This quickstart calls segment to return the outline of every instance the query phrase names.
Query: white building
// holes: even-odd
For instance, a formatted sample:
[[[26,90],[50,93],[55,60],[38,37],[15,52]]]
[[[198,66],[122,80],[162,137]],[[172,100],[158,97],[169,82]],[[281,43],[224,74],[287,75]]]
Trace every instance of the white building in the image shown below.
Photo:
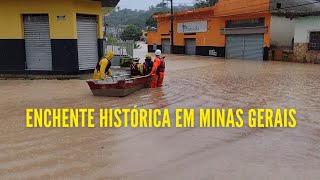
[[[295,61],[300,62],[311,63],[315,63],[319,64],[320,62],[320,12],[318,13],[313,13],[296,15],[295,20],[295,30],[294,47]]]
[[[272,45],[277,46],[285,46],[290,43],[285,41],[286,39],[288,42],[289,37],[293,36],[292,45],[294,54],[293,61],[297,62],[308,63],[320,63],[320,0],[285,0],[287,1],[270,0],[271,4],[271,11],[273,15],[271,22],[271,26],[274,24],[282,24],[282,26],[273,26],[276,27],[283,27],[280,29],[274,28],[271,32],[271,37],[276,41],[271,43]],[[278,32],[287,31],[286,35]],[[278,17],[274,18],[275,14]],[[277,34],[283,34],[280,36]]]

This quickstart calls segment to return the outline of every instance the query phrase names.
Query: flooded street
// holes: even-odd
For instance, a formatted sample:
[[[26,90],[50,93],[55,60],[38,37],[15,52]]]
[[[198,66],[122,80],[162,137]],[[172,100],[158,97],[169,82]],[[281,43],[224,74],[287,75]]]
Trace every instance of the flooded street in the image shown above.
[[[216,59],[209,57],[167,55],[166,60],[167,66],[164,87],[157,89],[145,89],[123,98],[94,97],[84,80],[12,80],[0,81],[0,112],[1,116],[0,131],[0,176],[6,179],[43,179],[47,178],[62,179],[150,179],[237,179],[241,180],[288,179],[320,179],[320,65],[279,62],[264,62]],[[202,129],[204,128],[136,129],[129,128],[111,129],[96,128],[60,129],[26,129],[25,124],[25,108],[131,108],[135,105],[145,108],[170,108],[173,118],[175,108],[241,108],[245,110],[252,108],[296,108],[297,127],[293,129],[270,128],[266,129],[260,128],[252,129],[245,126],[241,129],[223,128]],[[136,55],[143,58],[144,50],[140,50]]]

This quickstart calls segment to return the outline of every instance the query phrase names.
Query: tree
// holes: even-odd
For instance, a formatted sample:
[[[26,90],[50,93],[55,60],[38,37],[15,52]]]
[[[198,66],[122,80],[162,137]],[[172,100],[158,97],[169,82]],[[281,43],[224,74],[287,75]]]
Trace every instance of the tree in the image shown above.
[[[157,25],[157,20],[152,17],[150,17],[150,18],[146,20],[146,26],[149,27],[155,27],[156,29]]]
[[[117,39],[110,35],[106,35],[107,42],[110,43],[116,43],[117,41]]]
[[[196,0],[195,4],[194,5],[195,8],[200,8],[213,6],[219,1],[217,0]]]
[[[124,29],[123,33],[121,35],[121,39],[124,40],[132,40],[137,41],[141,39],[142,34],[142,30],[136,26],[134,25],[129,25],[128,27]]]
[[[116,27],[120,25],[134,25],[140,28],[144,28],[147,26],[151,27],[155,27],[156,21],[151,18],[150,17],[156,13],[170,13],[170,8],[169,8],[161,3],[153,6],[150,6],[148,10],[136,10],[115,8],[106,19],[106,23],[107,23],[109,27]],[[193,8],[193,6],[179,5],[178,6],[174,6],[174,12],[188,10]]]
[[[153,27],[157,28],[157,20],[154,18],[152,17],[155,15],[161,14],[165,14],[169,12],[166,11],[162,11],[160,12],[156,12],[146,20],[146,25],[148,28],[152,28]]]

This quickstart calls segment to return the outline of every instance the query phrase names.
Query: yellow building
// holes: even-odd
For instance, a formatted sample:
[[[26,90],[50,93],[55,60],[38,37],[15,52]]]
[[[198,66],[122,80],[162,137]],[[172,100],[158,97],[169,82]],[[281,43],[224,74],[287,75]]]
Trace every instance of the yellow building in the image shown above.
[[[3,73],[49,72],[70,74],[94,69],[99,58],[103,53],[103,12],[116,6],[119,0],[0,0],[0,22],[1,26],[0,31],[0,72]]]

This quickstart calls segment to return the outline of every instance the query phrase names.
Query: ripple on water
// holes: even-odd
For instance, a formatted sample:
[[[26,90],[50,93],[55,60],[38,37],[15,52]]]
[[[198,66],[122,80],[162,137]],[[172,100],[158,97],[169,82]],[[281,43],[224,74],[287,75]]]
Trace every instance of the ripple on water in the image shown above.
[[[237,60],[225,60],[193,56],[169,56],[167,58],[167,69],[164,87],[156,89],[145,89],[123,98],[93,97],[84,81],[75,80],[65,81],[48,81],[44,80],[28,81],[0,81],[0,93],[5,95],[0,98],[1,115],[0,134],[0,173],[9,178],[32,178],[37,177],[50,178],[87,177],[107,179],[151,179],[156,176],[160,179],[187,179],[193,177],[197,179],[232,179],[236,174],[238,179],[249,179],[255,177],[274,179],[281,179],[287,177],[291,179],[319,179],[320,159],[319,155],[320,143],[320,66],[316,65],[279,62],[261,62]],[[296,108],[298,126],[294,129],[251,129],[247,128],[237,129],[127,129],[24,129],[24,112],[26,107],[57,108],[131,108],[135,105],[144,108],[169,108],[174,118],[174,108],[241,108],[245,109],[254,108]]]

